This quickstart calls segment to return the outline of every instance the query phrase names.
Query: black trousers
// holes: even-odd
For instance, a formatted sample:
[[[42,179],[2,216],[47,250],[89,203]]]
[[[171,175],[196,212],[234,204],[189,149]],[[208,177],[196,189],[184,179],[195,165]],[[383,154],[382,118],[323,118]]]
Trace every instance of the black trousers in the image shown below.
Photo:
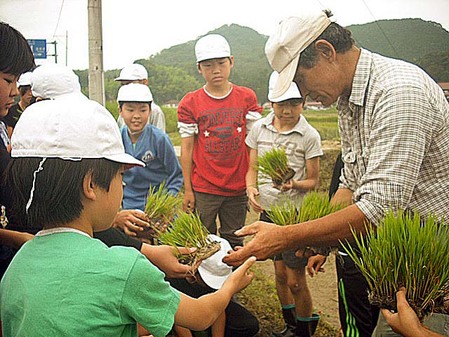
[[[231,300],[226,309],[225,310],[226,317],[225,330],[225,337],[253,337],[259,332],[259,323],[257,319],[253,314],[240,304],[232,300]],[[213,289],[208,287],[204,287],[197,284],[190,284],[184,279],[167,279],[173,287],[186,294],[192,297],[197,298],[201,296],[216,291]]]
[[[368,298],[368,285],[366,280],[352,260],[347,256],[341,255],[337,255],[336,260],[336,266],[338,282],[339,308],[340,323],[342,327],[344,337],[371,337],[373,331],[376,326],[379,313],[379,308],[370,304]]]

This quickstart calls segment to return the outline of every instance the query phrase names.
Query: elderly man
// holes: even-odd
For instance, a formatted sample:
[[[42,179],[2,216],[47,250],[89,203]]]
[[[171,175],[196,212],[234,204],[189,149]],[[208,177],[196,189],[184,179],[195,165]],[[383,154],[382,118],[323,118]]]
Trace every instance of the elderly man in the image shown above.
[[[267,40],[266,53],[272,68],[281,74],[275,95],[280,96],[287,90],[293,80],[297,83],[303,96],[309,96],[327,107],[338,100],[339,126],[344,166],[340,179],[340,186],[333,199],[349,205],[340,211],[322,218],[292,226],[280,227],[259,221],[238,231],[237,235],[254,235],[253,239],[243,248],[228,255],[224,261],[235,266],[252,254],[262,259],[289,248],[303,248],[309,246],[338,246],[339,240],[352,238],[351,228],[362,234],[367,223],[376,226],[389,208],[418,211],[423,216],[433,214],[439,217],[447,216],[449,210],[449,106],[441,89],[426,73],[416,66],[402,61],[387,58],[356,46],[349,31],[331,20],[329,12],[318,12],[298,17],[290,17],[281,22],[277,31]]]

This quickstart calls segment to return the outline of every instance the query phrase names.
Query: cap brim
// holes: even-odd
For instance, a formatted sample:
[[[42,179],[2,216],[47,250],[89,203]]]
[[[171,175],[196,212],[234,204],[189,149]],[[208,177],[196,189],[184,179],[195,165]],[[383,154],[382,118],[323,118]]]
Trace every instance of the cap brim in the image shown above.
[[[214,275],[212,274],[208,271],[201,267],[201,264],[198,268],[198,271],[200,275],[203,280],[209,287],[213,289],[217,289],[217,290],[221,288],[223,284],[226,280],[232,273],[232,269],[229,269],[229,273],[227,275],[221,276]]]
[[[270,100],[274,102],[278,101],[288,90],[295,76],[299,61],[300,53],[279,73],[279,77],[273,89]]]
[[[127,169],[136,166],[144,167],[145,165],[142,161],[138,160],[132,156],[126,153],[122,153],[120,154],[105,156],[106,159],[116,162],[124,164],[127,166]]]

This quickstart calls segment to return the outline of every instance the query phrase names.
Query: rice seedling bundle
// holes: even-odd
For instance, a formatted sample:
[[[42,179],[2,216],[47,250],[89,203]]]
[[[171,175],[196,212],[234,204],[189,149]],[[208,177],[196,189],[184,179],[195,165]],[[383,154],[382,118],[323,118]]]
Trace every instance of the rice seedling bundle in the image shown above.
[[[145,211],[150,227],[147,231],[137,233],[138,237],[147,238],[157,236],[172,222],[182,203],[182,199],[168,192],[168,191],[165,187],[165,183],[162,183],[157,190],[155,186],[151,186],[148,193]]]
[[[274,223],[282,226],[305,222],[323,217],[336,211],[342,208],[340,205],[332,205],[326,195],[322,193],[311,191],[305,195],[301,203],[299,211],[298,212],[297,207],[292,200],[287,199],[279,204],[272,207],[267,212],[268,216]],[[307,247],[316,253],[323,255],[328,255],[332,248],[330,247]]]
[[[193,248],[197,248],[194,252],[187,255],[181,254],[178,249],[178,259],[181,263],[192,265],[196,265],[199,262],[211,256],[220,250],[220,243],[212,240],[208,237],[209,233],[205,226],[202,223],[199,217],[196,213],[190,213],[180,212],[165,232],[160,233],[159,237],[159,241],[164,244],[172,246],[176,248],[180,247]]]
[[[361,253],[360,258],[350,244],[344,244],[344,248],[348,254],[358,267],[366,279],[370,289],[370,302],[381,307],[392,310],[396,310],[396,300],[395,295],[398,289],[403,286],[407,291],[408,301],[420,320],[432,312],[444,312],[444,300],[449,294],[449,227],[434,216],[423,219],[416,213],[410,213],[399,211],[395,214],[390,210],[376,230],[368,226],[365,239],[353,231],[356,246]]]
[[[266,152],[258,158],[258,171],[267,176],[270,177],[275,185],[281,185],[287,182],[294,177],[295,173],[293,169],[288,166],[288,160],[285,148],[281,147],[282,148],[274,148]]]

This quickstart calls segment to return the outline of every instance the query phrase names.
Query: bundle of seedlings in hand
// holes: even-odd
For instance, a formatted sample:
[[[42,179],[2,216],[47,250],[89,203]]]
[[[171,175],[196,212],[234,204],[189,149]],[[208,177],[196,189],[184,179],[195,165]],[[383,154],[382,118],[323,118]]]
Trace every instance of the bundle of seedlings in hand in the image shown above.
[[[312,191],[305,195],[302,201],[301,206],[299,212],[299,222],[305,222],[323,217],[339,210],[343,207],[339,204],[331,204],[329,199],[326,194]],[[332,251],[332,247],[312,247],[311,250],[318,254],[327,255]]]
[[[282,146],[281,148],[274,148],[268,151],[262,155],[258,158],[258,171],[267,176],[271,178],[274,184],[278,186],[288,182],[294,177],[295,173],[293,169],[288,166],[288,162],[287,155],[285,150]]]
[[[202,223],[198,215],[194,213],[189,213],[181,212],[167,229],[166,231],[160,234],[159,241],[164,244],[172,246],[176,248],[181,247],[192,248],[196,248],[195,251],[187,255],[178,252],[178,260],[182,263],[193,266],[205,259],[211,256],[220,250],[220,243],[212,240],[208,237],[209,233],[205,226]]]
[[[284,199],[279,203],[271,206],[269,210],[266,210],[266,212],[271,221],[277,225],[284,226],[299,223],[299,214],[296,206],[294,202],[290,199]]]
[[[149,220],[150,227],[148,230],[137,234],[144,237],[149,235],[149,231],[153,232],[152,235],[159,236],[173,220],[179,208],[182,203],[182,199],[168,192],[165,188],[165,183],[162,183],[156,191],[155,185],[150,187],[145,208],[145,213]]]
[[[423,220],[417,213],[412,214],[407,212],[399,211],[395,214],[390,210],[376,230],[367,226],[365,238],[353,231],[356,246],[360,252],[360,257],[348,243],[344,245],[345,250],[360,270],[366,279],[370,289],[370,302],[383,308],[396,310],[396,293],[401,286],[406,287],[408,301],[420,320],[432,312],[444,312],[444,300],[449,294],[449,227],[434,216],[429,216]]]

